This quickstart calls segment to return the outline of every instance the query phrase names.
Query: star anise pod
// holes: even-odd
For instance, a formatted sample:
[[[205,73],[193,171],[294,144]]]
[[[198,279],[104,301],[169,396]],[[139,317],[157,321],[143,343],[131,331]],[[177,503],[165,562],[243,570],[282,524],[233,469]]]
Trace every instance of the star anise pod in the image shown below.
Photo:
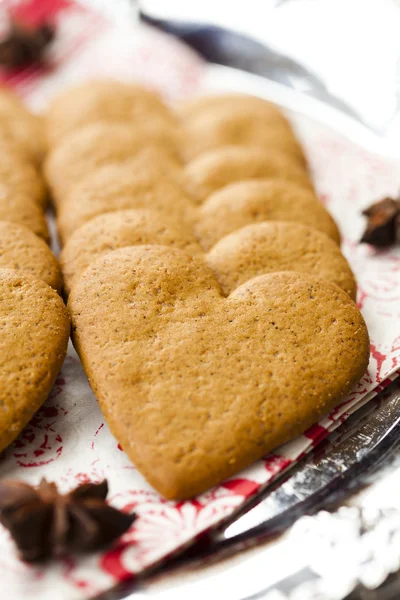
[[[377,247],[387,247],[400,242],[400,200],[387,197],[373,204],[362,212],[368,220],[366,229],[360,241],[362,243],[368,243]]]
[[[10,28],[7,36],[0,43],[0,64],[13,68],[22,68],[37,63],[42,63],[44,58],[44,53],[47,47],[54,38],[55,32],[53,25],[45,23],[36,28],[30,28],[20,23],[11,20]]]
[[[20,481],[0,481],[0,521],[10,532],[18,548],[22,559],[31,562],[53,557],[58,557],[74,552],[83,552],[97,549],[108,544],[122,535],[136,519],[136,515],[122,512],[108,505],[105,501],[108,491],[107,480],[97,484],[89,483],[81,485],[64,495],[59,493],[56,484],[42,479],[37,488]]]

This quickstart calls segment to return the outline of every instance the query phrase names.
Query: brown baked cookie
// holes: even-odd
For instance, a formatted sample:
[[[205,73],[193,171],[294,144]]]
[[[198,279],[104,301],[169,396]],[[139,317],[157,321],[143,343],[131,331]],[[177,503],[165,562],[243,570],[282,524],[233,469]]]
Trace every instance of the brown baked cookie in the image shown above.
[[[336,243],[323,233],[298,223],[279,221],[266,222],[251,224],[230,234],[219,241],[206,256],[206,261],[215,274],[225,293],[229,294],[240,285],[259,275],[283,271],[293,271],[322,278],[335,284],[348,293],[351,298],[355,300],[357,286],[351,269]]]
[[[185,169],[188,190],[198,202],[202,202],[213,193],[231,183],[244,180],[271,178],[294,182],[308,190],[312,190],[313,186],[307,172],[289,157],[275,150],[269,150],[253,147],[225,146],[201,155],[189,163]]]
[[[88,267],[72,290],[68,304],[73,323],[75,345],[110,428],[134,464],[154,488],[169,499],[193,497],[246,467],[269,451],[300,434],[341,401],[365,372],[369,357],[368,333],[360,312],[346,293],[332,283],[291,272],[265,275],[252,279],[225,298],[210,269],[199,259],[179,250],[160,246],[138,246],[120,249],[107,254]]]
[[[128,246],[154,244],[176,247],[186,251],[191,254],[201,254],[201,249],[189,228],[177,227],[175,223],[163,215],[162,217],[153,211],[149,210],[124,210],[99,215],[86,223],[72,234],[62,251],[60,257],[60,262],[64,277],[64,290],[68,296],[72,287],[82,273],[90,264],[103,255],[113,250]]]
[[[228,114],[238,111],[245,111],[272,124],[278,124],[289,131],[291,130],[291,126],[279,108],[270,102],[258,97],[250,95],[237,93],[228,93],[203,96],[180,104],[177,108],[177,114],[186,124],[200,117],[213,114],[217,111],[223,111]]]
[[[232,145],[237,146],[253,146],[263,148],[268,150],[275,149],[291,158],[302,167],[306,168],[306,159],[299,143],[286,123],[282,125],[281,121],[273,122],[244,108],[227,111],[225,107],[215,109],[190,120],[184,127],[185,153],[187,160],[192,160],[199,155],[222,146]]]
[[[109,79],[86,82],[76,87],[69,88],[54,98],[46,114],[46,130],[50,146],[57,145],[64,137],[88,124],[107,121],[107,122],[124,121],[140,126],[145,122],[153,121],[156,126],[176,125],[176,118],[163,102],[158,94],[142,86],[128,84]]]
[[[56,258],[46,243],[31,231],[25,227],[14,223],[4,221],[0,221],[0,269],[13,269],[24,273],[42,281],[54,288],[57,292],[61,292],[62,280],[60,269]]]
[[[100,202],[103,197],[117,196],[123,194],[134,186],[137,179],[168,179],[174,181],[183,188],[185,184],[185,179],[182,167],[176,164],[162,149],[154,147],[145,147],[132,158],[123,161],[113,162],[103,165],[94,170],[89,172],[73,186],[69,187],[69,192],[52,198],[58,210],[62,204],[66,204],[70,195],[75,196],[78,192],[84,195],[96,193]]]
[[[26,155],[19,149],[15,143],[10,142],[8,138],[1,135],[1,122],[0,124],[0,195],[3,197],[18,195],[23,195],[35,202],[39,207],[44,208],[47,203],[47,196],[43,180],[34,166],[29,161]]]
[[[48,227],[42,210],[29,197],[13,195],[2,196],[0,193],[0,221],[4,221],[18,224],[23,226],[32,231],[47,243],[50,241]]]
[[[39,164],[43,159],[46,149],[45,138],[43,124],[40,118],[30,113],[18,97],[10,90],[3,87],[0,90],[0,129],[14,141],[35,164]]]
[[[56,203],[65,198],[69,192],[78,182],[97,169],[113,162],[121,162],[133,158],[139,154],[146,148],[152,149],[179,165],[179,150],[174,138],[175,132],[170,129],[166,130],[145,125],[135,128],[125,123],[115,123],[99,122],[84,127],[74,132],[62,141],[48,156],[45,162],[45,173]],[[171,132],[171,138],[167,133]]]
[[[44,282],[13,270],[4,269],[0,271],[0,321],[2,325],[0,340],[0,353],[2,357],[0,373],[2,408],[0,415],[0,451],[4,450],[18,435],[47,398],[63,362],[67,350],[70,328],[68,313],[59,295]]]
[[[297,184],[274,179],[237,182],[222,189],[211,195],[199,209],[197,215],[196,233],[205,249],[208,249],[224,236],[251,223],[276,220],[297,222],[306,225],[323,232],[336,242],[340,243],[340,235],[337,227],[332,217],[319,201],[313,191],[298,186]]]
[[[133,170],[130,162],[128,166],[124,164],[108,166],[98,170],[75,186],[64,202],[60,205],[57,222],[60,239],[63,245],[74,231],[91,219],[101,214],[129,209],[149,209],[161,214],[178,223],[185,223],[192,222],[193,203],[182,186],[172,178],[162,175],[157,171],[148,170],[144,172]]]

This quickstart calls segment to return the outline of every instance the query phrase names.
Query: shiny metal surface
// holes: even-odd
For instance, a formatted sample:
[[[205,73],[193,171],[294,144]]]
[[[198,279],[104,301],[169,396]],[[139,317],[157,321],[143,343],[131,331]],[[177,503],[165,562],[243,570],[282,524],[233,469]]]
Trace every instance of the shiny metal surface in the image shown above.
[[[217,26],[160,19],[153,17],[142,10],[139,15],[143,22],[158,28],[177,37],[198,52],[206,60],[214,63],[239,69],[271,80],[323,102],[328,104],[366,126],[368,126],[361,117],[350,105],[330,91],[320,77],[293,59],[270,48],[246,35]]]
[[[250,93],[260,93],[278,105],[321,121],[368,150],[390,158],[399,158],[400,114],[400,49],[397,43],[397,32],[400,26],[399,4],[392,0],[354,0],[350,2],[295,0],[281,2],[277,0],[256,0],[230,4],[227,11],[224,3],[210,0],[200,3],[189,3],[182,0],[138,0],[139,14],[142,20],[173,35],[190,46],[213,66],[217,81],[236,77],[239,90],[241,80],[244,84],[242,91],[247,91],[247,83],[252,82]]]
[[[364,483],[367,476],[400,441],[400,391],[395,382],[388,390],[365,406],[333,433],[321,447],[270,493],[255,507],[218,534],[214,540],[223,545],[226,541],[233,542],[260,536],[282,529],[302,514],[316,510],[319,506],[338,501]]]

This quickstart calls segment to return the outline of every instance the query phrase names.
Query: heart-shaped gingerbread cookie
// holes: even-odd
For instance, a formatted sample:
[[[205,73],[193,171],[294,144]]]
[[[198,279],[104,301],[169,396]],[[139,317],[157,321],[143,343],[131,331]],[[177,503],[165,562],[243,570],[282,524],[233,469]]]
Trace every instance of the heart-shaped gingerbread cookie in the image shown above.
[[[158,491],[168,498],[186,498],[197,494],[250,464],[273,448],[301,433],[343,398],[366,370],[369,356],[368,333],[360,312],[345,292],[333,284],[292,272],[274,273],[253,278],[225,298],[212,272],[200,258],[193,258],[182,250],[160,246],[140,246],[119,249],[100,258],[87,269],[70,293],[69,306],[73,321],[74,341],[90,381],[111,429],[139,470]]]
[[[29,276],[10,269],[0,269],[0,321],[1,325],[0,352],[1,409],[0,414],[0,452],[11,443],[46,399],[50,392],[64,359],[67,349],[70,330],[70,323],[66,308],[59,295],[45,283]]]
[[[229,293],[243,283],[259,275],[282,271],[294,271],[315,276],[334,283],[344,290],[355,300],[357,288],[354,276],[347,262],[336,243],[323,233],[312,228],[296,223],[281,221],[267,221],[248,225],[221,239],[206,255],[206,261],[215,274],[225,293]]]

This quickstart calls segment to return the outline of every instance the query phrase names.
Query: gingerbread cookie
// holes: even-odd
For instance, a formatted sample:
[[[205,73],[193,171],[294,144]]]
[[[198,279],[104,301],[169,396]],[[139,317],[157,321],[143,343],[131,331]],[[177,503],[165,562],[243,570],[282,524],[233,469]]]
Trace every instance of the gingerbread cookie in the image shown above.
[[[12,141],[10,142],[7,137],[1,136],[1,122],[0,125],[0,142],[2,150],[0,153],[0,196],[4,197],[17,195],[24,196],[28,199],[36,203],[39,207],[44,208],[47,203],[47,198],[44,183],[36,168],[31,164],[26,156]]]
[[[40,118],[30,113],[17,96],[10,90],[3,87],[0,90],[0,130],[12,139],[35,164],[39,164],[42,160],[46,149],[45,138],[42,122]]]
[[[182,167],[177,165],[162,149],[153,147],[145,147],[132,158],[123,161],[113,162],[98,167],[94,171],[90,171],[72,187],[68,188],[70,192],[52,196],[54,203],[57,207],[68,202],[68,197],[76,195],[76,188],[85,195],[94,192],[101,198],[105,196],[109,197],[124,194],[129,186],[135,183],[138,177],[157,180],[162,179],[169,179],[184,187],[185,181]]]
[[[4,221],[18,224],[23,226],[32,231],[47,243],[50,241],[48,227],[42,210],[38,207],[36,203],[29,199],[23,196],[2,196],[0,193],[0,221]]]
[[[227,94],[209,95],[196,98],[192,100],[182,103],[177,109],[178,114],[185,124],[187,124],[200,117],[207,115],[211,115],[217,111],[222,111],[226,114],[234,113],[236,111],[246,111],[250,114],[269,123],[273,126],[277,125],[291,132],[291,126],[281,111],[273,104],[259,97],[245,94],[235,93],[229,93]]]
[[[296,184],[279,180],[257,180],[239,182],[229,185],[213,194],[207,200],[199,209],[197,216],[196,232],[206,250],[214,245],[218,240],[235,230],[255,222],[279,220],[291,221],[312,227],[325,233],[336,242],[340,241],[339,231],[333,219],[317,198],[313,191],[300,187]]]
[[[17,436],[46,399],[51,390],[66,354],[70,328],[68,313],[61,299],[56,292],[43,282],[12,270],[0,269],[0,318],[2,325],[2,334],[0,338],[0,351],[2,358],[0,370],[2,407],[0,415],[0,451],[7,447]]]
[[[25,227],[14,223],[4,221],[0,221],[0,269],[13,269],[27,274],[36,279],[40,279],[50,286],[54,288],[57,292],[61,291],[62,283],[62,279],[58,262],[56,258],[46,243],[31,231]]]
[[[145,126],[133,128],[124,123],[115,123],[99,122],[82,128],[73,133],[62,141],[48,156],[45,162],[45,173],[56,203],[65,198],[68,193],[76,184],[98,168],[114,162],[118,163],[135,157],[147,148],[156,149],[159,153],[172,161],[179,164],[179,151],[173,138],[164,130]]]
[[[188,164],[185,169],[188,190],[200,203],[213,193],[231,183],[238,181],[245,180],[270,178],[293,182],[309,190],[314,188],[306,171],[302,168],[291,158],[275,150],[269,150],[253,147],[227,146],[203,154]]]
[[[343,399],[367,368],[369,356],[368,334],[361,314],[347,294],[333,283],[291,272],[258,276],[224,297],[212,271],[201,261],[180,250],[159,246],[137,246],[116,250],[99,259],[85,271],[72,290],[69,300],[74,332],[74,342],[109,426],[127,454],[153,487],[168,499],[187,498],[200,493],[246,467],[272,449],[300,434]]]
[[[54,98],[46,114],[46,129],[50,146],[57,145],[61,139],[73,132],[79,130],[86,125],[99,122],[106,122],[125,121],[132,124],[141,126],[145,122],[151,122],[160,126],[177,124],[174,116],[156,93],[141,86],[110,80],[89,81],[76,87],[67,89]]]
[[[352,272],[338,245],[324,234],[310,227],[291,222],[270,221],[252,224],[240,229],[221,239],[206,256],[207,263],[213,271],[226,294],[231,292],[240,285],[256,276],[281,271],[293,271],[318,277],[332,282],[344,290],[354,301],[356,296],[356,283]]]
[[[184,126],[185,144],[185,155],[189,161],[203,153],[226,145],[243,146],[253,146],[268,149],[275,149],[291,158],[302,167],[306,168],[306,160],[302,149],[291,130],[287,126],[285,122],[283,126],[280,121],[274,123],[250,112],[247,108],[228,111],[223,106],[191,120]]]
[[[182,186],[172,178],[163,175],[156,169],[149,168],[146,172],[132,168],[132,163],[127,164],[111,165],[98,170],[75,187],[64,202],[60,205],[57,222],[61,241],[65,243],[74,231],[92,218],[104,213],[128,209],[150,209],[162,214],[177,222],[190,220],[193,204]]]
[[[176,247],[186,251],[190,254],[199,254],[201,249],[191,232],[181,227],[177,228],[176,223],[169,221],[167,217],[159,215],[152,210],[125,210],[102,214],[92,219],[74,232],[63,249],[60,256],[60,262],[64,276],[64,289],[67,295],[77,279],[90,264],[103,255],[113,250],[128,246],[154,244]]]

